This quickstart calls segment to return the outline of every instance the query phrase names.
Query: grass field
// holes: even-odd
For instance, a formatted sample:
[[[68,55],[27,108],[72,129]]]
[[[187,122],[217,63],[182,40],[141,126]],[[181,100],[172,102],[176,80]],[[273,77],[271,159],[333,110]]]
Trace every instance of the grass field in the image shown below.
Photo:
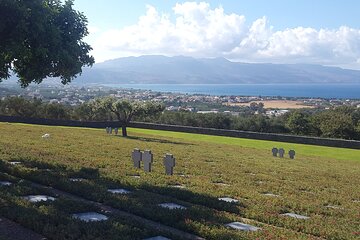
[[[129,129],[130,138],[106,135],[105,130],[55,127],[0,123],[0,160],[6,162],[12,160],[24,162],[19,166],[1,165],[1,178],[8,178],[7,173],[60,188],[97,201],[105,202],[110,205],[209,239],[309,239],[318,237],[329,239],[358,239],[360,235],[360,151],[356,150],[264,141],[139,129]],[[130,156],[133,148],[151,149],[154,154],[153,173],[147,173],[133,168]],[[261,231],[251,233],[238,231],[226,228],[222,225],[232,221],[247,221],[253,225],[261,227]],[[172,153],[176,158],[175,176],[165,176],[161,160],[165,153]],[[14,188],[7,193],[1,191],[2,204],[10,201],[22,206],[41,208],[42,206],[30,206],[17,198],[22,190]],[[273,146],[296,150],[296,160],[274,158],[270,155]],[[187,206],[187,210],[171,212],[156,206],[165,201],[172,201]],[[132,194],[124,196],[115,196],[107,193],[107,187],[124,187],[134,190]],[[144,238],[144,234],[152,231],[147,229],[143,231],[132,225],[128,226],[119,219],[120,225],[125,229],[136,228],[138,238]],[[287,212],[310,216],[308,220],[294,219],[280,215]],[[239,200],[239,204],[229,204],[217,200],[218,197],[231,197]],[[68,181],[68,177],[86,177],[86,181],[74,184]],[[0,213],[18,219],[8,208],[2,208]],[[115,220],[111,220],[107,229],[116,233]],[[47,140],[40,138],[45,133],[51,134],[51,138]],[[173,188],[174,185],[182,185],[184,189]],[[271,192],[278,197],[264,195]],[[49,232],[40,232],[49,237]],[[52,171],[42,171],[43,167]]]

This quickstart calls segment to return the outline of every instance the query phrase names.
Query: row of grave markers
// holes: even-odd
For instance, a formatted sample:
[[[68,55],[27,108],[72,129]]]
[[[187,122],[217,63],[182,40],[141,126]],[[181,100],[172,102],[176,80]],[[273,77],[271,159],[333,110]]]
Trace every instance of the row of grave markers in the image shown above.
[[[279,149],[274,147],[272,150],[272,153],[274,157],[278,157],[279,156],[280,158],[284,158],[285,150],[283,148],[279,148]],[[290,158],[290,159],[294,159],[295,157],[295,150],[289,150],[288,154]]]
[[[111,127],[106,127],[106,133],[108,134],[112,134],[113,128]],[[118,128],[114,128],[114,131],[115,135],[118,135]]]
[[[135,148],[132,153],[132,160],[135,168],[141,168],[141,162],[143,162],[144,166],[144,171],[146,172],[150,172],[152,171],[151,167],[153,162],[153,153],[149,150],[144,150],[144,152],[140,151],[140,149]],[[164,157],[163,163],[165,168],[165,174],[168,175],[173,175],[173,169],[175,166],[175,159],[172,154],[167,153]]]

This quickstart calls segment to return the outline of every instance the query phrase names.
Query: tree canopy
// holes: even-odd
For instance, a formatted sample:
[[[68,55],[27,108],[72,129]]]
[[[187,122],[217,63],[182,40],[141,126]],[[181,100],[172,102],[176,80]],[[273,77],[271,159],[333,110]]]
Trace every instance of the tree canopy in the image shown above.
[[[97,105],[100,107],[99,111],[103,111],[107,112],[110,116],[115,114],[116,119],[121,123],[122,131],[122,135],[126,137],[127,136],[127,132],[126,128],[128,124],[132,119],[133,117],[138,116],[136,117],[143,116],[152,116],[157,114],[163,112],[165,108],[163,104],[152,102],[143,102],[137,101],[131,102],[127,100],[121,99],[117,99],[113,97],[105,97],[107,98],[99,99],[101,104]]]
[[[59,77],[64,85],[69,82],[82,72],[81,68],[84,66],[91,66],[94,62],[94,58],[88,54],[92,48],[87,43],[83,42],[83,38],[88,34],[86,17],[81,13],[73,9],[73,0],[66,0],[64,4],[59,0],[0,0],[0,81],[9,78],[14,72],[19,79],[21,86],[26,87],[32,82],[39,83],[46,77]]]

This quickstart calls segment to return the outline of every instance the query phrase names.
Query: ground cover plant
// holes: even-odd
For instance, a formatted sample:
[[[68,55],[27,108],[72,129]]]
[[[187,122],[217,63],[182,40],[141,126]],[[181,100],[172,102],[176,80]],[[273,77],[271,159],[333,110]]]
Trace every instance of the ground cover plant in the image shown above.
[[[129,220],[113,216],[108,221],[87,223],[71,218],[72,213],[87,212],[95,212],[104,213],[98,207],[78,201],[72,200],[58,196],[53,196],[57,199],[52,202],[45,202],[31,203],[22,197],[29,195],[45,195],[52,196],[51,192],[46,189],[32,186],[29,182],[15,178],[1,172],[0,179],[9,181],[13,183],[11,186],[1,187],[0,196],[0,215],[6,217],[51,239],[107,239],[139,239],[151,236],[155,236],[160,233],[149,229],[144,226],[137,226]]]
[[[0,158],[3,162],[1,171],[24,178],[50,185],[91,198],[128,211],[210,239],[255,239],[306,239],[320,237],[330,239],[356,239],[359,235],[360,218],[358,214],[360,209],[360,195],[359,191],[360,155],[358,150],[332,148],[283,143],[159,131],[136,129],[128,129],[132,137],[124,138],[112,135],[106,135],[105,130],[38,126],[0,123],[0,131],[3,136],[0,140]],[[142,149],[151,149],[155,155],[153,173],[147,173],[133,168],[130,158],[131,151],[136,147]],[[242,218],[250,219],[251,223],[263,229],[255,233],[240,232],[223,227],[223,223],[242,220]],[[165,176],[161,160],[166,152],[171,152],[176,158],[175,176]],[[296,160],[273,158],[270,151],[273,146],[296,149]],[[186,211],[171,212],[153,206],[164,201],[173,201],[189,207]],[[128,196],[114,196],[106,192],[107,187],[125,187],[135,192]],[[308,220],[291,219],[280,214],[290,212],[310,216]],[[216,199],[226,196],[240,200],[239,204],[234,205],[221,202]],[[87,181],[74,184],[67,182],[68,177],[84,177]],[[10,166],[6,161],[17,160],[24,163],[20,166]],[[187,187],[184,189],[172,188],[172,184]],[[50,133],[50,139],[40,138],[45,133]],[[268,192],[279,196],[265,195]],[[53,171],[43,171],[48,168]]]

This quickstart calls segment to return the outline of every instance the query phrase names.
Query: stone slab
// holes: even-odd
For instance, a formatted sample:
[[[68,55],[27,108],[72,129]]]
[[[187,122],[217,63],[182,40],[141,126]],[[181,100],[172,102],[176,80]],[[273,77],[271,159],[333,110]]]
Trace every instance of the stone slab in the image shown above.
[[[73,218],[81,220],[86,222],[103,221],[108,220],[108,217],[102,214],[101,214],[94,212],[84,212],[86,213],[81,213],[73,214],[72,216]]]
[[[54,201],[55,199],[55,198],[50,196],[44,195],[28,195],[30,196],[25,196],[23,197],[24,199],[30,201],[28,202],[36,203],[44,201],[46,202],[47,201]]]
[[[230,203],[238,203],[239,201],[239,200],[228,197],[221,197],[223,198],[218,198],[218,200],[223,201]]]
[[[231,223],[225,224],[225,226],[238,230],[245,231],[257,231],[262,229],[254,226],[239,222],[233,222]]]
[[[176,185],[169,185],[169,187],[183,189],[187,188],[186,187],[186,186],[178,184]]]
[[[293,213],[284,213],[286,214],[281,214],[282,216],[286,216],[298,219],[305,219],[303,220],[308,219],[311,217],[306,216]]]
[[[108,189],[107,191],[114,194],[129,194],[130,192],[131,191],[124,189],[121,188],[117,189]]]
[[[158,204],[158,206],[165,208],[172,209],[170,210],[177,209],[185,209],[187,208],[183,206],[175,203],[161,203],[163,204]]]
[[[342,209],[345,209],[339,206],[332,205],[328,205],[324,207],[334,209],[344,210]]]
[[[9,161],[8,163],[12,165],[18,165],[22,163],[18,161],[17,161]]]
[[[270,193],[265,193],[262,195],[266,196],[275,197],[279,197],[281,196],[276,194]]]
[[[12,183],[8,181],[0,181],[0,186],[8,186],[12,185]]]
[[[86,179],[80,178],[70,178],[68,179],[72,182],[81,182],[85,180]]]
[[[171,240],[171,239],[161,236],[155,236],[157,237],[153,237],[145,239],[143,240]]]

